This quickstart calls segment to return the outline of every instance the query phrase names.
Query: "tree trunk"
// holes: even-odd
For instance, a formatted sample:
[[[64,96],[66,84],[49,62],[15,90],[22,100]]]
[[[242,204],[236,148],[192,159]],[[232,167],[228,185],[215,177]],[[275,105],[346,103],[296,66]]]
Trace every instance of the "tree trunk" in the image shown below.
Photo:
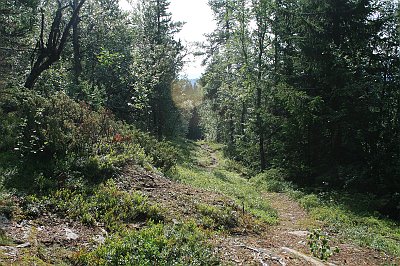
[[[86,0],[81,0],[74,9],[71,17],[69,21],[65,27],[61,36],[61,31],[60,27],[62,24],[62,11],[69,6],[61,7],[61,1],[59,0],[58,3],[58,8],[55,15],[48,38],[46,45],[45,46],[43,37],[44,27],[44,15],[42,15],[41,31],[40,38],[38,42],[38,48],[36,60],[34,60],[33,66],[27,78],[24,86],[29,89],[32,89],[40,75],[46,70],[53,64],[58,61],[64,48],[68,38],[70,30],[74,22],[77,18],[80,10],[85,1]]]
[[[260,23],[259,27],[258,38],[258,49],[257,68],[258,66],[257,75],[256,101],[256,122],[257,132],[259,136],[259,146],[260,168],[261,172],[266,169],[265,151],[264,142],[264,132],[262,119],[261,114],[262,89],[261,87],[262,77],[263,72],[262,70],[263,64],[262,64],[264,49],[264,45],[266,33],[266,27],[263,21],[257,21]],[[256,19],[259,20],[261,18]]]
[[[80,41],[79,43],[80,33],[79,25],[80,19],[79,14],[78,14],[73,22],[72,28],[73,30],[73,36],[72,40],[73,44],[73,55],[74,53],[73,66],[74,77],[73,79],[75,84],[78,85],[79,83],[79,76],[81,75],[82,71],[81,57],[80,50]],[[73,5],[74,9],[76,9],[78,5],[78,0],[74,0]]]

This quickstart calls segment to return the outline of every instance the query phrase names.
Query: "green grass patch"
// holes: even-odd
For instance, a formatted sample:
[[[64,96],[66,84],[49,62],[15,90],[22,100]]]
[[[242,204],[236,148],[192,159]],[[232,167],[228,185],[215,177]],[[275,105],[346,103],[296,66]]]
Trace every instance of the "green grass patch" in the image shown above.
[[[326,193],[321,195],[309,194],[299,198],[300,204],[308,211],[312,218],[321,222],[326,231],[333,233],[338,235],[339,239],[345,239],[350,240],[360,246],[364,246],[373,248],[377,250],[383,251],[395,256],[400,256],[400,228],[399,224],[393,221],[379,217],[376,213],[370,212],[367,209],[361,208],[355,211],[354,206],[359,202],[360,206],[367,206],[363,204],[364,197],[360,198],[354,195],[351,206],[344,203],[344,199],[349,200],[350,196],[344,193],[340,204],[338,201],[338,195],[335,193]]]
[[[206,242],[207,234],[196,226],[194,222],[173,225],[154,224],[150,223],[148,227],[141,230],[128,232],[121,235],[117,235],[109,239],[102,245],[93,251],[88,253],[81,253],[78,257],[78,265],[181,265],[220,265],[219,261],[214,256],[212,247]]]
[[[0,229],[0,246],[7,245],[11,245],[13,242],[6,234],[4,230]]]
[[[262,192],[255,188],[254,184],[247,179],[242,177],[242,174],[236,171],[232,166],[235,162],[229,160],[223,157],[221,145],[207,144],[215,153],[218,163],[217,167],[212,169],[208,169],[199,165],[198,160],[201,162],[205,160],[204,157],[211,157],[210,153],[204,152],[200,145],[206,143],[202,142],[194,144],[189,141],[190,153],[193,158],[186,161],[180,160],[180,162],[174,169],[168,173],[170,177],[182,183],[210,191],[223,194],[233,199],[237,205],[244,206],[245,210],[251,213],[263,222],[270,224],[275,224],[279,221],[277,213],[262,196]]]
[[[254,186],[255,187],[261,190],[265,190],[271,192],[287,192],[291,190],[293,190],[293,185],[285,180],[288,177],[282,169],[271,169],[260,173],[255,176],[251,178],[251,181]]]

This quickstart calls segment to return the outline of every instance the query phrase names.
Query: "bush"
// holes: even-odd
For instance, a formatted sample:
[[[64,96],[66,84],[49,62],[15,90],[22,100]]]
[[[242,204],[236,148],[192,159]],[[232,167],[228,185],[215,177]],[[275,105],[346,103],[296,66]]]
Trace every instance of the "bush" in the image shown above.
[[[218,265],[220,264],[213,254],[211,246],[206,243],[206,236],[201,230],[196,227],[195,223],[191,222],[172,226],[157,224],[157,225],[150,223],[148,227],[139,231],[125,233],[122,237],[116,236],[107,240],[105,244],[102,245],[90,253],[82,254],[78,255],[78,265],[140,265],[144,266],[149,265]]]
[[[165,172],[172,168],[172,167],[176,165],[178,156],[178,150],[170,143],[166,141],[158,141],[153,137],[149,134],[137,130],[133,130],[130,135],[133,141],[139,144],[144,150],[146,154],[150,157],[153,164],[157,167],[161,168]]]
[[[250,180],[258,187],[266,190],[272,192],[281,192],[288,191],[292,186],[289,182],[285,181],[287,177],[283,170],[279,169],[271,169],[259,174]]]
[[[100,185],[93,191],[81,191],[66,189],[61,189],[47,199],[48,207],[55,208],[58,213],[79,220],[84,223],[91,225],[98,223],[103,224],[110,231],[118,231],[123,228],[123,224],[138,221],[145,221],[149,219],[156,221],[162,221],[164,217],[163,211],[156,205],[151,205],[145,196],[138,192],[132,193],[119,190],[114,181],[110,179],[105,183]]]
[[[318,229],[315,229],[317,230],[313,230],[308,236],[307,239],[308,239],[307,243],[314,257],[316,257],[324,261],[327,261],[330,257],[336,253],[340,253],[338,247],[331,248],[330,244],[329,246],[330,239],[327,234]]]
[[[299,200],[301,206],[308,211],[309,211],[314,208],[322,206],[322,204],[320,200],[317,195],[313,194],[309,194],[301,198],[300,201]]]
[[[210,205],[204,204],[197,204],[196,207],[203,216],[201,220],[203,225],[207,228],[218,229],[228,229],[233,228],[239,225],[239,217],[237,212],[233,208],[229,207],[223,207],[225,206],[218,207]]]
[[[91,156],[99,153],[99,148],[105,143],[111,143],[113,135],[119,125],[108,111],[104,109],[94,112],[84,103],[77,103],[61,92],[52,95],[46,98],[32,91],[22,91],[18,98],[19,104],[16,112],[19,119],[16,141],[13,151],[19,157],[18,170],[19,183],[30,187],[35,180],[37,186],[44,188],[55,184],[73,171],[79,170],[79,166]]]
[[[10,99],[14,110],[7,113],[6,127],[0,127],[1,132],[7,133],[7,141],[2,143],[2,147],[9,155],[12,151],[17,160],[9,160],[19,170],[8,183],[13,186],[44,190],[57,187],[66,178],[77,175],[84,176],[93,181],[100,181],[112,176],[128,163],[138,164],[144,166],[152,163],[166,171],[176,164],[176,152],[168,142],[160,142],[148,134],[143,133],[116,120],[108,110],[100,108],[96,111],[84,102],[77,103],[62,92],[55,93],[47,97],[41,96],[38,92],[22,90],[15,97]],[[13,127],[16,133],[11,134]],[[0,108],[0,114],[5,111]]]

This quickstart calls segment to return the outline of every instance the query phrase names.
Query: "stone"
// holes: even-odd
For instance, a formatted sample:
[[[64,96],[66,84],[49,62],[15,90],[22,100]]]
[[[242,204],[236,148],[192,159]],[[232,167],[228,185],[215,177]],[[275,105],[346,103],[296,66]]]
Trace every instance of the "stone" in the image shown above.
[[[8,257],[16,257],[18,253],[18,249],[16,247],[8,246],[0,246],[0,251],[3,252],[4,255]]]
[[[291,231],[287,233],[293,235],[300,237],[306,237],[308,236],[310,232],[308,231]]]
[[[94,240],[92,241],[98,242],[96,243],[103,244],[105,241],[105,237],[102,235],[96,235],[92,238]]]
[[[70,240],[75,240],[79,238],[79,235],[75,233],[70,229],[68,228],[64,228],[66,236],[67,239]]]
[[[26,248],[31,246],[30,242],[27,242],[16,246],[16,248]]]

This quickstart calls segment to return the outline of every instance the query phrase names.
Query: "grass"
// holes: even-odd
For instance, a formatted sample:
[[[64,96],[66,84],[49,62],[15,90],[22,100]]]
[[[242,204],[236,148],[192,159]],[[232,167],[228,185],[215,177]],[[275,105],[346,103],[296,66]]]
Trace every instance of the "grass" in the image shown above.
[[[242,177],[241,173],[235,170],[231,165],[238,164],[225,158],[222,153],[222,145],[214,144],[208,144],[204,142],[195,143],[187,141],[188,143],[185,153],[187,154],[180,161],[173,171],[168,172],[170,177],[182,183],[210,191],[223,194],[233,199],[237,205],[244,206],[245,210],[256,216],[260,220],[268,224],[275,224],[279,221],[277,213],[262,196],[261,191],[255,188],[251,182],[247,179]],[[210,153],[201,148],[201,145],[208,145],[215,153],[218,163],[215,168],[207,168],[212,165]],[[177,147],[186,147],[181,142]],[[241,165],[235,168],[243,168]]]
[[[312,218],[322,223],[322,227],[327,231],[337,235],[339,239],[345,240],[349,240],[360,246],[370,247],[377,250],[382,251],[395,256],[400,256],[400,227],[398,223],[382,217],[365,209],[354,210],[354,208],[342,203],[335,202],[334,198],[336,198],[335,193],[330,197],[326,195],[307,194],[299,199],[300,204],[307,210]],[[363,203],[362,200],[356,196],[350,196],[343,193],[343,197],[349,197],[353,198],[352,205],[358,202],[362,207]]]
[[[303,208],[309,213],[310,217],[304,226],[311,228],[320,227],[331,234],[336,235],[339,240],[344,241],[348,240],[362,247],[369,247],[399,257],[400,255],[400,224],[379,215],[375,210],[377,204],[371,195],[359,194],[352,194],[345,192],[338,192],[306,193],[296,189],[291,183],[284,181],[285,177],[281,170],[272,169],[264,173],[258,175],[252,179],[253,183],[258,187],[262,187],[271,192],[285,192],[293,199],[298,201]]]

